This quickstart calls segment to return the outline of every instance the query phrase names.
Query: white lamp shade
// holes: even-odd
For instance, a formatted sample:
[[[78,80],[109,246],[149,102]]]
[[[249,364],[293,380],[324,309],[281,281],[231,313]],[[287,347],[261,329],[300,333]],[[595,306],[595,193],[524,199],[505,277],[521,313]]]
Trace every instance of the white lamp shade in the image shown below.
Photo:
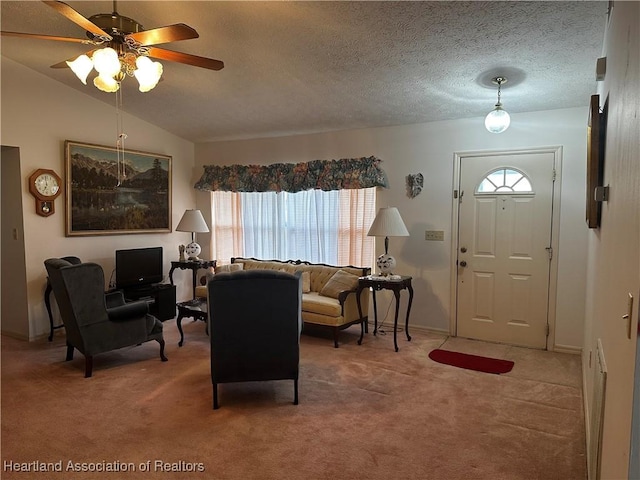
[[[395,207],[383,207],[385,208],[380,208],[368,232],[367,236],[377,236],[390,237],[409,236],[409,234],[397,208]]]
[[[502,133],[509,127],[510,123],[510,115],[506,111],[502,109],[501,105],[496,105],[495,109],[490,112],[487,115],[485,119],[485,126],[489,132],[494,133]]]
[[[205,233],[210,231],[204,219],[200,210],[194,209],[187,209],[184,214],[176,228],[177,231],[180,231],[196,233]]]

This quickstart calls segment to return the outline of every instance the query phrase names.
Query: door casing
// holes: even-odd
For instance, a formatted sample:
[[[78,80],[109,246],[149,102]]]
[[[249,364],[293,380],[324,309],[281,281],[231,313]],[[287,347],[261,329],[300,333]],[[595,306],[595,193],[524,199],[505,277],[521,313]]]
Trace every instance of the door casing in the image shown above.
[[[550,264],[549,277],[549,294],[548,315],[549,335],[547,341],[547,350],[555,351],[557,283],[558,270],[560,219],[560,208],[562,177],[562,145],[545,147],[504,150],[490,150],[454,152],[453,186],[452,199],[452,219],[450,279],[451,285],[450,311],[451,311],[449,330],[451,335],[457,336],[457,306],[458,270],[457,266],[459,247],[458,235],[459,231],[459,201],[461,166],[463,159],[468,159],[472,161],[474,157],[495,156],[509,156],[524,154],[552,153],[554,157],[555,169],[555,179],[552,196],[552,214],[551,243],[553,254]]]

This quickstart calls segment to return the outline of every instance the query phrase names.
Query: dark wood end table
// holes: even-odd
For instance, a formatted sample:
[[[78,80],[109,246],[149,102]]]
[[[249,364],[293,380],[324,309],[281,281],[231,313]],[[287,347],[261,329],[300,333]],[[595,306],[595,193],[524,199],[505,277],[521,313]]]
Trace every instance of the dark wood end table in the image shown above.
[[[360,316],[362,317],[362,313],[360,295],[365,288],[371,288],[373,292],[374,320],[374,336],[377,332],[377,314],[376,291],[384,289],[391,290],[394,292],[396,303],[394,325],[394,343],[395,351],[398,352],[397,335],[397,328],[399,309],[400,293],[403,289],[407,289],[409,293],[408,303],[405,322],[405,331],[408,341],[412,341],[408,331],[409,319],[413,296],[412,280],[412,276],[400,276],[398,280],[393,280],[387,277],[371,276],[359,277],[358,286],[356,292],[357,303]],[[361,344],[364,332],[363,326],[360,339],[357,343]]]
[[[184,335],[181,323],[183,318],[188,317],[193,317],[194,321],[200,320],[206,322],[206,332],[208,336],[208,322],[207,299],[196,298],[192,300],[177,303],[178,314],[176,322],[180,335],[180,340],[178,344],[180,347],[183,346],[184,340]]]
[[[205,269],[216,266],[216,260],[198,260],[196,261],[171,261],[171,267],[169,273],[169,277],[171,285],[175,284],[174,283],[173,278],[173,273],[176,268],[183,270],[188,269],[192,270],[192,287],[193,299],[196,299],[195,292],[197,281],[196,282],[197,271],[201,269]]]

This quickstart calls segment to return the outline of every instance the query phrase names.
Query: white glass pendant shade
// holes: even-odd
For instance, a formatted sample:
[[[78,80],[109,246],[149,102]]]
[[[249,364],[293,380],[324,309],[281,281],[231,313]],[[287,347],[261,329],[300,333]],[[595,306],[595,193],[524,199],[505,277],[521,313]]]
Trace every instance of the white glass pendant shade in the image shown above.
[[[134,71],[134,75],[139,83],[139,90],[142,92],[147,92],[154,88],[159,81],[163,71],[162,63],[154,62],[145,56],[141,56],[136,59],[136,66],[138,68]]]
[[[91,60],[88,56],[83,54],[78,57],[73,61],[66,61],[67,64],[78,78],[82,81],[83,84],[87,84],[86,80],[88,75],[93,68],[93,64]]]
[[[94,68],[98,71],[100,75],[112,77],[112,78],[120,72],[121,66],[117,53],[113,48],[108,47],[95,51],[92,57]]]
[[[99,74],[94,80],[94,85],[101,91],[110,93],[118,91],[119,87],[119,83],[112,77]]]
[[[510,123],[510,116],[502,107],[500,103],[497,103],[495,109],[490,112],[487,115],[485,119],[485,126],[488,131],[492,133],[502,133],[509,127]]]

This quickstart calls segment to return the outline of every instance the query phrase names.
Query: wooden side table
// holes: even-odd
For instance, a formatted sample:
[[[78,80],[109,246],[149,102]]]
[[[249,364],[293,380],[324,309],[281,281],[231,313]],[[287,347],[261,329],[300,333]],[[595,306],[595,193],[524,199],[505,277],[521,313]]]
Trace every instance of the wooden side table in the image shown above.
[[[177,303],[178,314],[176,322],[180,335],[179,347],[182,347],[184,342],[184,335],[182,327],[182,319],[185,317],[193,317],[194,321],[199,320],[205,322],[207,335],[208,335],[207,308],[207,300],[198,298],[190,301],[182,302]]]
[[[205,269],[216,266],[216,260],[200,260],[198,261],[171,261],[171,268],[169,272],[169,277],[171,285],[175,284],[174,283],[173,278],[173,273],[176,268],[183,270],[188,269],[192,270],[192,285],[193,299],[196,299],[195,292],[197,281],[196,282],[197,271],[201,269]]]
[[[374,336],[377,332],[377,314],[376,291],[384,289],[391,290],[394,292],[396,303],[394,325],[394,345],[396,353],[399,349],[397,343],[397,328],[399,309],[400,293],[402,289],[407,289],[409,293],[409,297],[405,323],[405,331],[408,341],[412,341],[408,331],[409,319],[413,296],[413,289],[411,284],[412,276],[400,276],[400,280],[391,280],[386,277],[366,276],[359,279],[356,295],[358,308],[360,316],[362,317],[362,312],[360,296],[361,292],[366,288],[372,288],[373,292],[374,320]],[[361,343],[364,332],[364,327],[361,332],[360,343]]]

